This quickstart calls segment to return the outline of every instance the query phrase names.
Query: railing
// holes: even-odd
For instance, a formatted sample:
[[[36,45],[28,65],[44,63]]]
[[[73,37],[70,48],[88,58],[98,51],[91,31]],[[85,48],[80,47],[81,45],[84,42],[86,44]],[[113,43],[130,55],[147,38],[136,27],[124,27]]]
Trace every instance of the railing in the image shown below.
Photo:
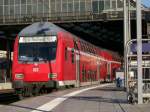
[[[126,66],[126,79],[127,92],[128,92],[130,96],[132,96],[133,99],[136,103],[137,99],[138,91],[137,92],[138,86],[137,88],[138,80],[138,71],[137,54],[137,41],[138,40],[135,39],[131,40],[127,43],[126,48],[126,61],[127,59]],[[143,71],[141,75],[142,75],[142,81],[143,89],[142,93],[143,93],[141,97],[143,98],[144,103],[150,102],[150,48],[149,50],[150,43],[150,39],[142,39],[142,71]]]
[[[0,18],[0,23],[1,25],[10,24],[29,24],[35,22],[44,21],[61,22],[66,22],[87,21],[101,21],[114,20],[123,19],[123,12],[121,11],[110,11],[104,12],[104,11],[100,13],[95,13],[90,11],[88,12],[82,12],[84,13],[78,12],[67,12],[47,13],[39,14],[41,13],[35,14],[21,14],[12,16],[8,15],[2,16]],[[147,12],[143,11],[143,19],[149,19],[150,21],[150,13],[148,10]],[[131,14],[131,19],[135,19],[136,15],[135,11],[132,11]]]

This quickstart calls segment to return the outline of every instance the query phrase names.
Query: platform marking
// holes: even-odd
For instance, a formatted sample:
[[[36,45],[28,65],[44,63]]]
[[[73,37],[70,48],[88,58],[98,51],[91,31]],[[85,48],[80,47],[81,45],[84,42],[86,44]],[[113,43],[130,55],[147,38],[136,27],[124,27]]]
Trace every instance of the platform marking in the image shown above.
[[[102,84],[104,85],[100,85],[92,87],[87,88],[80,90],[75,91],[71,93],[64,95],[59,98],[57,98],[39,107],[32,111],[30,112],[44,112],[51,111],[53,109],[58,105],[70,97],[74,96],[80,93],[84,92],[88,90],[94,89],[100,87],[104,87],[112,84]]]

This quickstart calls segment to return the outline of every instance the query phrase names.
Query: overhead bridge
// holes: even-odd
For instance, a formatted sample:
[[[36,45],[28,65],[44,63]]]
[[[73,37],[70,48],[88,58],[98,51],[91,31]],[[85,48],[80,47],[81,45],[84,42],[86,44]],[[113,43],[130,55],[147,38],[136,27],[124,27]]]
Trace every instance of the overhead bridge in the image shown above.
[[[116,11],[104,11],[99,13],[95,13],[91,11],[85,12],[84,13],[78,12],[58,12],[54,13],[34,14],[16,14],[12,16],[13,15],[5,15],[0,17],[0,25],[7,25],[28,24],[32,24],[33,22],[46,21],[52,22],[55,23],[77,22],[81,22],[98,21],[108,21],[123,20],[124,17],[123,12],[124,11],[120,11],[114,10]],[[148,21],[150,21],[150,11],[143,11],[142,14],[142,19]],[[135,20],[136,18],[136,11],[131,11],[130,15],[132,20]]]

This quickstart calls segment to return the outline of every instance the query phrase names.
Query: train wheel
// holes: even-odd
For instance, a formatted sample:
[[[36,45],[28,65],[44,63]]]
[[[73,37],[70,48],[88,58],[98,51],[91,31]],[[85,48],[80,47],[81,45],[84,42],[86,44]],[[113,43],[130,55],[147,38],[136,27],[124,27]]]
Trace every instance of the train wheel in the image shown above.
[[[39,90],[37,86],[34,86],[32,89],[32,93],[34,96],[38,96],[39,94]]]
[[[19,100],[25,99],[24,98],[23,94],[19,94],[18,96]]]
[[[17,96],[18,96],[19,101],[20,100],[24,99],[23,89],[16,89],[16,91],[15,91]]]

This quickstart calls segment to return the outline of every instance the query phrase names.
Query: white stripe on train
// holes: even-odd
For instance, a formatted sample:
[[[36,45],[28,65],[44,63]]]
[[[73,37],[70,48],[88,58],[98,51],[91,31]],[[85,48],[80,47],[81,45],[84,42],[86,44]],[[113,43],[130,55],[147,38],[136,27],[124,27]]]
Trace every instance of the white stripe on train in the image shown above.
[[[116,61],[112,61],[102,58],[104,57],[99,56],[95,56],[92,54],[81,51],[76,50],[75,48],[74,51],[74,52],[79,53],[80,51],[80,55],[81,53],[82,55],[91,57],[96,58],[102,61],[105,61],[110,63],[114,63],[121,64],[121,62]],[[72,51],[72,48],[68,47],[67,49],[68,51]]]

